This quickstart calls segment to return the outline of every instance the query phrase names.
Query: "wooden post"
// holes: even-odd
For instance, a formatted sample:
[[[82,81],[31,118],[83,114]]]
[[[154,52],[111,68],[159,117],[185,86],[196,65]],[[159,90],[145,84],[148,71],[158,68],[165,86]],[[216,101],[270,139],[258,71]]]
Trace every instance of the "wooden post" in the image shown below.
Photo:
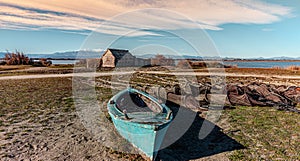
[[[167,96],[167,100],[171,102],[175,103],[179,105],[182,105],[183,101],[181,101],[185,98],[181,95],[177,95],[173,93],[168,93]]]
[[[170,119],[172,112],[171,110],[170,110],[167,115],[166,120],[170,120]]]

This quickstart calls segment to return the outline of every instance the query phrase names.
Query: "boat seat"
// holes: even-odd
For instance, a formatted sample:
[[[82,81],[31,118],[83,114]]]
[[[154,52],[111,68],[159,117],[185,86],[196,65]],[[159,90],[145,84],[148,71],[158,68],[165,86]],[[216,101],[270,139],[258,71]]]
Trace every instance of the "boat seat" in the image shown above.
[[[164,118],[166,118],[166,114],[162,113],[158,113],[157,115],[157,113],[149,112],[134,112],[136,113],[132,113],[128,114],[131,119],[129,120],[132,122],[134,122],[146,124],[157,124],[166,122],[168,121]]]
[[[127,110],[127,113],[142,112],[153,112],[147,105],[141,97],[136,93],[125,92],[116,102],[116,107],[121,111]]]

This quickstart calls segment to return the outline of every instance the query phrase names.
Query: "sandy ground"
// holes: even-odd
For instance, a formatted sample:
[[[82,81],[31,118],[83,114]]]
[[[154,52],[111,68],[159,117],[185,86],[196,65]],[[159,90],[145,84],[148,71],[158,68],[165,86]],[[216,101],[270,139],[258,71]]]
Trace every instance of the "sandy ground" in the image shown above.
[[[15,133],[12,139],[4,138],[4,136],[0,136],[0,143],[7,148],[1,148],[2,160],[111,160],[132,160],[124,157],[120,159],[120,155],[113,154],[110,150],[103,145],[100,140],[98,140],[88,132],[75,112],[72,112],[67,114],[54,114],[46,115],[41,114],[44,120],[51,119],[51,122],[45,125],[21,122],[12,126],[10,131]]]
[[[118,153],[108,148],[101,143],[104,141],[96,137],[86,127],[77,108],[73,105],[72,90],[72,80],[69,78],[53,78],[49,79],[30,79],[25,81],[21,80],[4,81],[0,81],[0,144],[0,160],[6,161],[25,160],[88,160],[107,160],[111,161],[118,160],[135,160],[142,157],[138,156]],[[113,128],[113,125],[110,125],[110,132]]]

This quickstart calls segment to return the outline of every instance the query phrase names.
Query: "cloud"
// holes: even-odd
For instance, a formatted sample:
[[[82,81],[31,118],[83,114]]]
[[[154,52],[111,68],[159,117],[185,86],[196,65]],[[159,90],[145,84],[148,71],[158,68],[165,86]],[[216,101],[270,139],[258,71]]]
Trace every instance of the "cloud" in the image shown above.
[[[267,24],[279,21],[283,18],[292,15],[292,8],[270,3],[263,2],[258,0],[226,0],[222,1],[216,0],[187,0],[183,1],[175,0],[117,0],[112,0],[108,1],[102,0],[87,0],[83,1],[55,0],[48,1],[40,0],[24,0],[20,1],[10,0],[0,0],[0,28],[5,29],[23,29],[27,30],[54,29],[62,30],[65,32],[77,32],[81,34],[86,30],[91,31],[95,30],[102,25],[100,32],[117,35],[127,33],[135,30],[127,36],[136,36],[149,34],[156,35],[155,33],[144,30],[139,30],[139,28],[152,29],[171,29],[194,28],[196,22],[201,28],[211,30],[222,30],[221,25],[228,23],[246,24],[250,23],[255,24]],[[127,13],[128,17],[116,16],[121,19],[112,19],[112,17],[122,13],[139,9],[145,9],[147,8],[158,8],[162,10],[143,10],[139,12]],[[168,10],[171,12],[166,12]]]
[[[49,11],[40,12],[40,10],[36,10],[27,8],[19,8],[11,6],[1,6],[0,16],[1,28],[12,29],[16,28],[27,29],[34,29],[49,28],[65,30],[92,30],[96,28],[101,24],[101,20],[97,20],[89,19],[85,18],[85,17],[62,13],[60,15],[57,11],[56,13]]]

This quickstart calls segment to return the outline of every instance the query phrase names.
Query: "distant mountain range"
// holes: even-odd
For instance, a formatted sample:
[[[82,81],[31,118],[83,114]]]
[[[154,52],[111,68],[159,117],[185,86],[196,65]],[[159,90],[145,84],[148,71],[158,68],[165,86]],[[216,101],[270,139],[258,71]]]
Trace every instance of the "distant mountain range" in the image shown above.
[[[72,51],[62,52],[58,52],[51,54],[24,54],[27,56],[31,58],[44,58],[61,59],[80,59],[93,58],[97,58],[101,57],[104,52],[105,51],[89,51],[83,50],[85,51]],[[6,53],[7,52],[0,52],[0,58],[4,58]]]
[[[261,57],[257,58],[246,58],[248,59],[242,58],[236,58],[224,57],[210,56],[199,56],[185,55],[179,56],[181,55],[163,55],[166,57],[176,59],[198,59],[211,60],[209,59],[216,60],[220,59],[227,60],[300,60],[300,57],[296,58],[290,57],[284,57],[286,56],[279,57],[265,58]],[[144,55],[137,55],[137,57],[144,58],[151,58],[155,57],[156,54],[146,54]]]
[[[105,51],[91,51],[84,50],[80,51],[74,51],[62,52],[58,52],[51,54],[44,55],[40,54],[39,57],[50,58],[60,59],[61,58],[67,59],[65,58],[74,59],[78,59],[95,58],[100,58],[104,52]],[[31,56],[33,57],[34,55],[32,54]]]
[[[273,57],[270,59],[277,60],[300,60],[300,57],[296,58],[288,57],[283,56],[279,57]]]
[[[96,58],[100,58],[105,51],[96,51],[86,50],[83,50],[79,51],[72,51],[62,52],[58,52],[51,54],[26,54],[28,57],[33,58],[43,58],[62,59],[77,59]],[[165,55],[163,56],[168,57],[174,59],[220,59],[220,57],[211,57],[203,56],[205,57],[200,56],[184,55],[181,56],[177,55]],[[251,58],[245,60],[300,60],[300,57],[295,58],[282,56],[283,57],[262,58],[264,57],[255,58]],[[156,54],[147,54],[143,55],[137,55],[137,57],[146,59],[147,58],[151,58],[155,57]],[[239,60],[244,58],[230,58],[226,57],[221,59],[230,60]],[[0,52],[0,58],[4,58],[6,53],[7,52]]]
[[[213,57],[201,56],[185,55],[164,55],[165,57],[175,59],[219,59],[222,57]],[[137,55],[137,57],[146,59],[149,58],[153,58],[157,55],[155,54],[147,54],[143,55]]]

